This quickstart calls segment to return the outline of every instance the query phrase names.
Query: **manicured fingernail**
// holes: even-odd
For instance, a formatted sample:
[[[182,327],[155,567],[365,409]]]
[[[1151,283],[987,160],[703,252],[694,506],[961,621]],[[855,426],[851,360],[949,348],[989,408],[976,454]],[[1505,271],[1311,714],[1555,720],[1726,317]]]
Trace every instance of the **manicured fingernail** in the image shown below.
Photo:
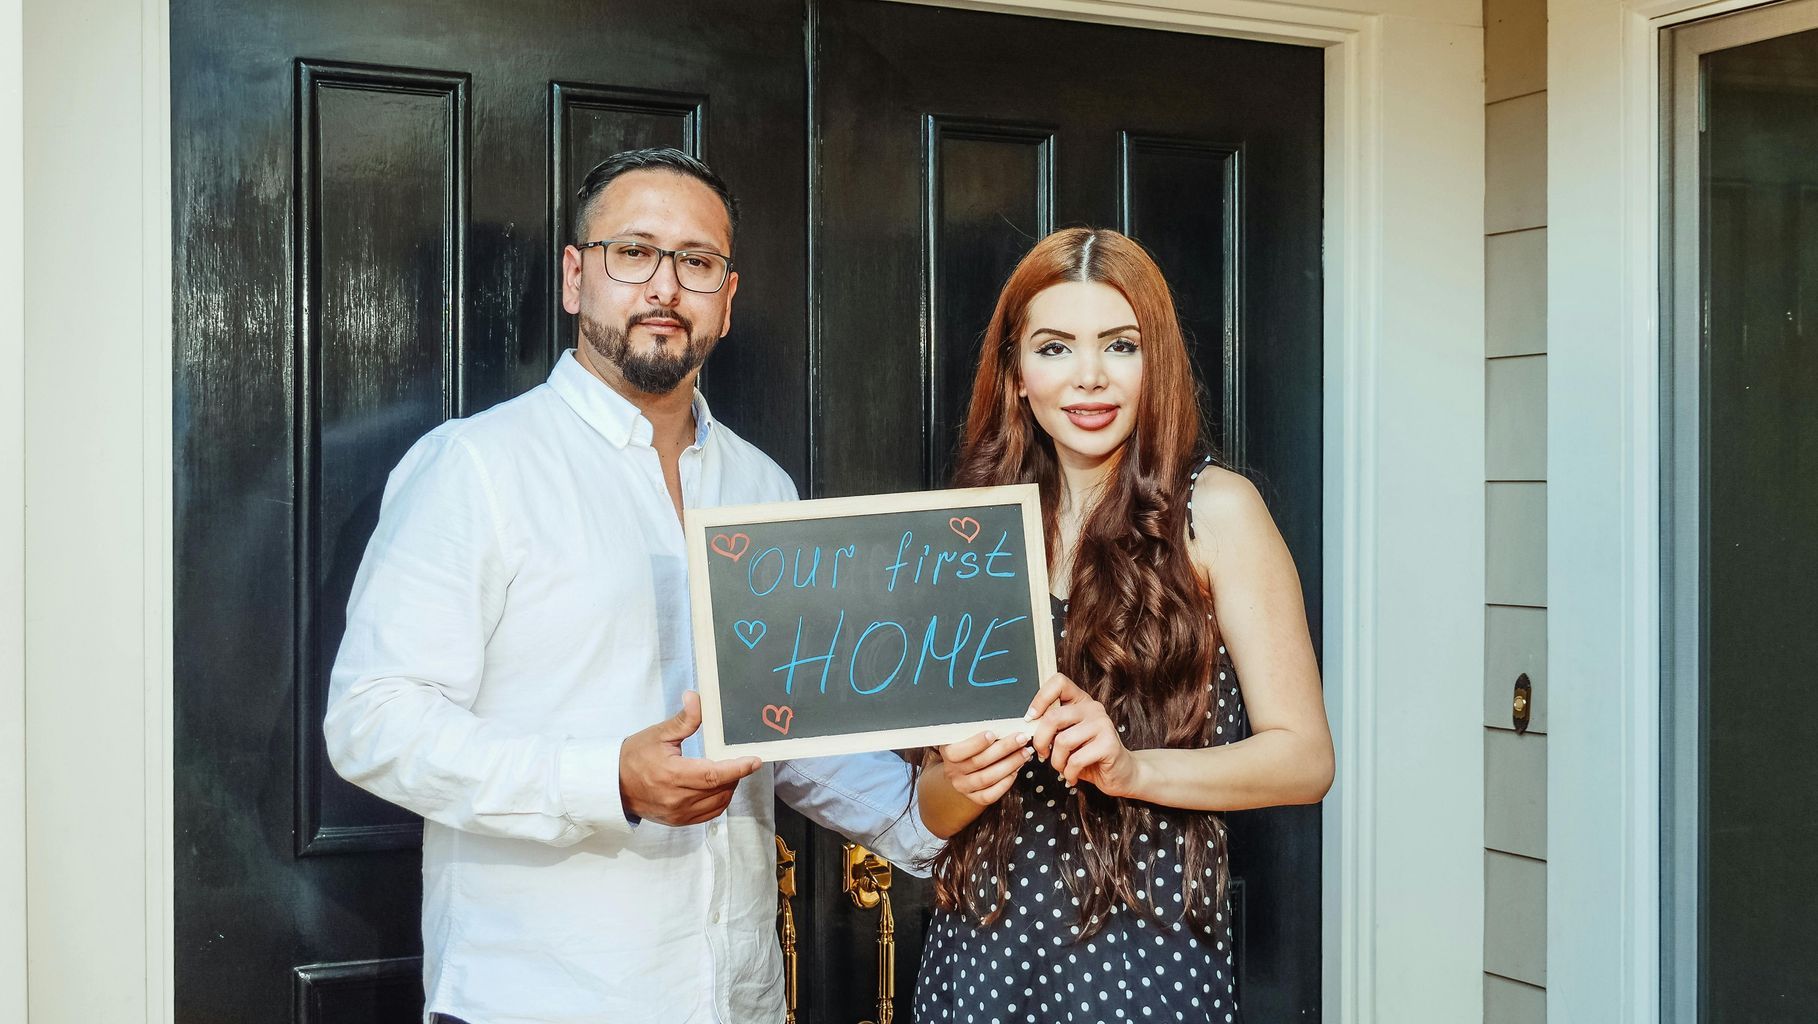
[[[1029,744],[1032,738],[1029,734],[1023,733],[1019,733],[1016,738],[1018,743],[1025,745]]]
[[[989,742],[994,742],[996,738],[995,733],[988,731],[984,734],[984,738]]]

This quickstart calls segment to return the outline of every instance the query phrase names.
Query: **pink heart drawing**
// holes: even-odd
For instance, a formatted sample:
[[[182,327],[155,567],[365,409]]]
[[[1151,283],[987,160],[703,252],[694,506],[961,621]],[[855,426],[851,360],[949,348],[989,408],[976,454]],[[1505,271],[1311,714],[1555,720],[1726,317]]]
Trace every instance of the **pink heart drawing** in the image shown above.
[[[729,536],[725,534],[718,534],[712,539],[711,546],[716,553],[729,558],[736,563],[748,549],[750,543],[750,539],[747,534],[741,532]]]
[[[970,544],[978,535],[981,527],[979,522],[971,516],[950,518],[949,523],[950,529]]]
[[[793,710],[788,706],[780,706],[771,704],[764,707],[762,713],[762,718],[765,725],[787,736],[793,717]]]

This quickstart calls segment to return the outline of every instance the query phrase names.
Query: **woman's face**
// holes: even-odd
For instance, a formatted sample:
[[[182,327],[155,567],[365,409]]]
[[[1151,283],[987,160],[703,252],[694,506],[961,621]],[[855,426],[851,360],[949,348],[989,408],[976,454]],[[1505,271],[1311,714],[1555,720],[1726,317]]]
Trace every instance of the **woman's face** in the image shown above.
[[[1039,425],[1050,435],[1063,459],[1070,455],[1089,465],[1104,461],[1125,442],[1135,428],[1143,365],[1139,325],[1128,301],[1119,290],[1100,282],[1063,282],[1040,291],[1028,305],[1024,332],[1019,340],[1021,381],[1018,394],[1026,398]]]

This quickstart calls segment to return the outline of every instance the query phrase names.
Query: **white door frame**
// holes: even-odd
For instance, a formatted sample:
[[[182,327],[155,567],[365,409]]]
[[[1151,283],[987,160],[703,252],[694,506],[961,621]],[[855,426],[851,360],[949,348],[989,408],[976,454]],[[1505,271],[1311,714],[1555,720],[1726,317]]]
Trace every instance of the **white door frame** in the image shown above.
[[[27,902],[25,824],[26,795],[24,649],[25,594],[24,571],[24,457],[25,453],[23,272],[24,262],[22,21],[19,0],[0,0],[0,1020],[26,1020]]]
[[[1265,0],[1006,0],[951,5],[1323,46],[1327,72],[1325,342],[1325,677],[1339,754],[1338,781],[1324,808],[1325,1002],[1331,1020],[1477,1020],[1482,998],[1482,764],[1480,678],[1483,654],[1483,156],[1481,10],[1478,0],[1343,0],[1329,9]],[[168,0],[25,0],[26,298],[27,570],[39,569],[27,594],[27,869],[31,872],[30,987],[33,1021],[172,1020],[171,790],[171,175]],[[109,277],[108,304],[94,302],[95,238],[138,262]],[[96,601],[120,629],[95,644]],[[85,469],[106,445],[127,453]]]
[[[1759,0],[1551,0],[1549,7],[1548,257],[1549,693],[1548,1010],[1552,1019],[1639,1024],[1660,1020],[1661,1000],[1661,482],[1660,228],[1662,173],[1661,32],[1678,24],[1760,5]]]

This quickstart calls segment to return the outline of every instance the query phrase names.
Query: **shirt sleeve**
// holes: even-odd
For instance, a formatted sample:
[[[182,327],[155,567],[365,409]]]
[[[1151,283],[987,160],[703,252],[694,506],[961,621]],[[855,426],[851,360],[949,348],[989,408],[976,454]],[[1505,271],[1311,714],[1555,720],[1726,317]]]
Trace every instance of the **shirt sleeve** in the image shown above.
[[[821,826],[857,842],[913,876],[927,878],[929,863],[946,845],[925,828],[916,800],[914,774],[909,765],[892,753],[878,753],[810,758],[778,763],[774,773],[776,795],[789,806]]]
[[[324,726],[330,760],[346,780],[441,825],[490,836],[521,838],[565,847],[595,833],[628,837],[632,827],[623,810],[618,785],[619,740],[578,740],[562,734],[521,730],[474,714],[471,710],[482,685],[486,642],[504,613],[515,558],[507,544],[496,491],[477,452],[459,436],[437,432],[419,441],[388,479],[379,520],[351,590],[345,635],[333,668]]]

